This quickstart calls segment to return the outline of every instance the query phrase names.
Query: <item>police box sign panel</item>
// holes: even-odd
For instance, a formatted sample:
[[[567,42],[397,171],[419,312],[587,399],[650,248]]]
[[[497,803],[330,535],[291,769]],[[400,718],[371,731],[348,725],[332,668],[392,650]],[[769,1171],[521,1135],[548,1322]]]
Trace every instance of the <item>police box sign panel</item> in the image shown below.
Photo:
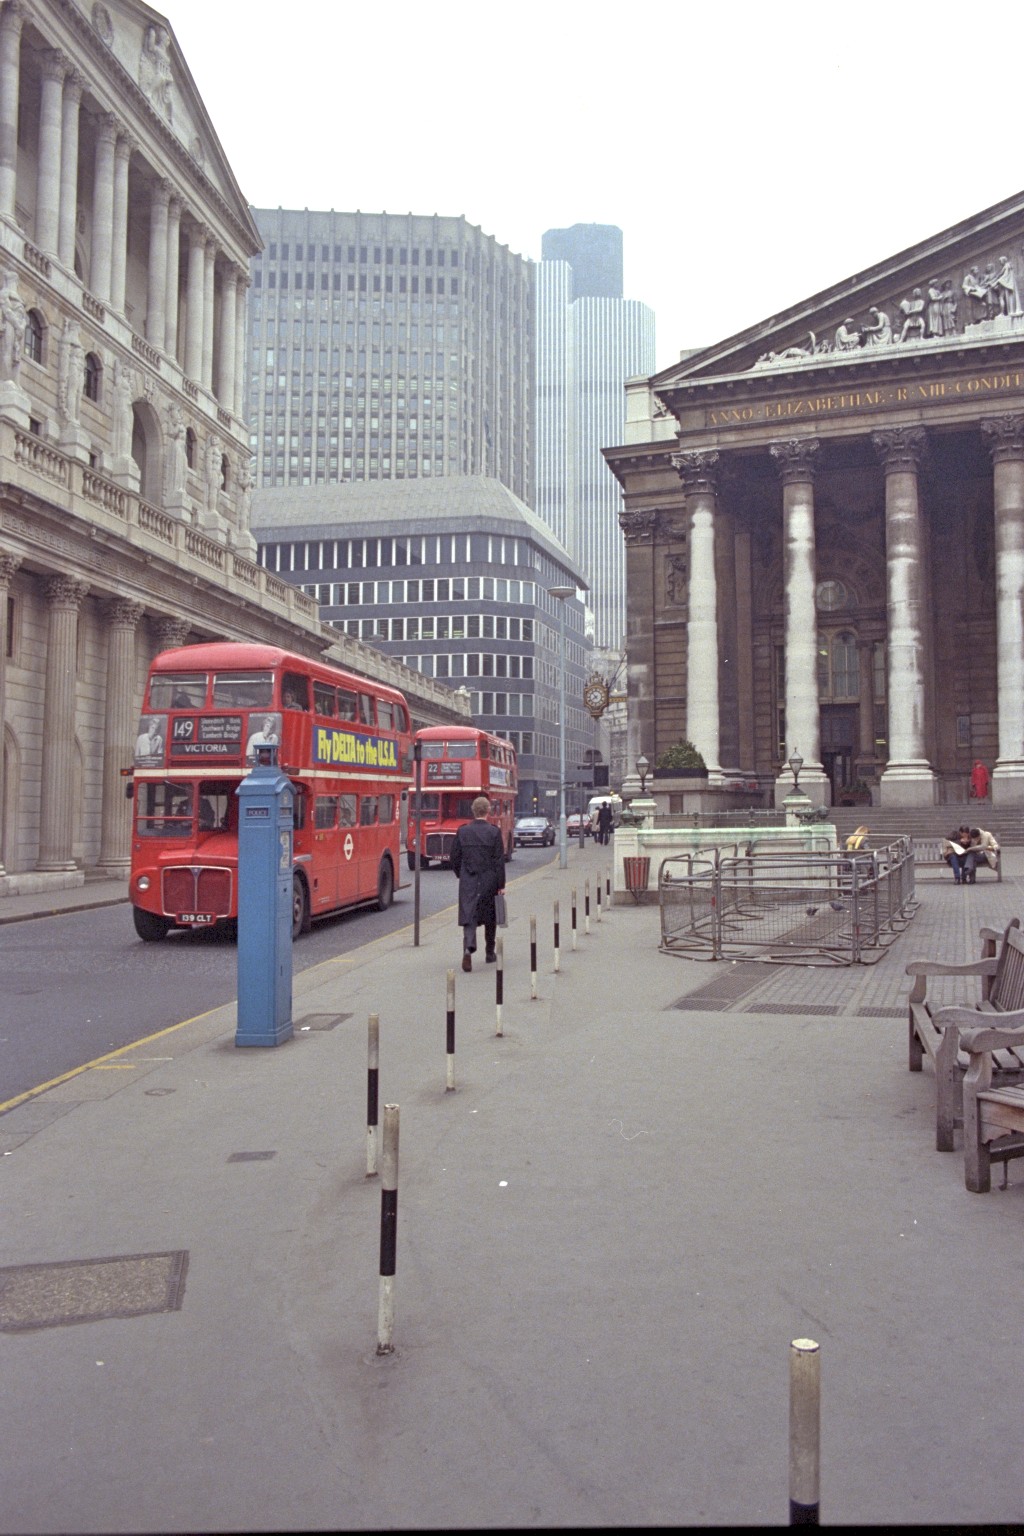
[[[393,739],[372,735],[360,735],[347,730],[316,726],[313,731],[313,762],[319,765],[342,765],[382,772],[396,772],[400,770],[397,744]]]
[[[237,764],[241,755],[242,721],[241,715],[206,716],[189,716],[179,715],[171,722],[170,755],[171,759],[196,758],[208,758]]]

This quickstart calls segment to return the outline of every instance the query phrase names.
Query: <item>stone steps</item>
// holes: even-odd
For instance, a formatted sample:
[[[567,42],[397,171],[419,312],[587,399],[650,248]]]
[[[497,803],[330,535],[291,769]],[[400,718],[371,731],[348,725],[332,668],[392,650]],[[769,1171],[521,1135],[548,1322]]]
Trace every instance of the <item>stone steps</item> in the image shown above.
[[[972,826],[981,826],[991,832],[1002,846],[1024,846],[1024,810],[994,808],[989,801],[969,801],[964,803],[908,809],[865,806],[832,808],[830,817],[842,839],[861,825],[867,826],[873,838],[901,835],[920,837],[935,837],[946,836],[962,823]]]

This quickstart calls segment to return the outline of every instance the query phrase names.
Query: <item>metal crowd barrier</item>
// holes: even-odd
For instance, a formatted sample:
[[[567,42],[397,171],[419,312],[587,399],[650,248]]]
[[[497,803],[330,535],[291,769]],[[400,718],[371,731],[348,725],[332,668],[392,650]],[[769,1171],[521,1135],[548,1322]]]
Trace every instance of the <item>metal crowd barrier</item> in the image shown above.
[[[916,913],[913,848],[906,837],[881,846],[856,851],[759,846],[756,838],[743,847],[711,848],[668,857],[660,864],[658,880],[662,952],[700,959],[758,959],[777,962],[844,965],[875,963]]]

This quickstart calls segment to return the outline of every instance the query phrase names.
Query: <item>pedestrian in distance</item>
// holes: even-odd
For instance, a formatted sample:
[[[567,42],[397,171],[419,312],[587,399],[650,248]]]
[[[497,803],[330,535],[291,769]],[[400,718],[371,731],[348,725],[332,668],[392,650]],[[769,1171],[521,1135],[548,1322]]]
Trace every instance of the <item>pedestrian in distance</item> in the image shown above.
[[[990,775],[986,765],[980,760],[976,760],[971,771],[971,798],[984,799],[988,797]]]
[[[599,808],[597,818],[597,842],[602,845],[607,845],[613,824],[613,814],[609,802],[603,801]]]
[[[486,962],[496,962],[496,935],[497,921],[494,898],[505,887],[505,864],[503,839],[499,828],[486,820],[491,807],[487,797],[482,795],[474,799],[471,807],[473,820],[459,827],[452,848],[449,864],[459,880],[458,920],[463,930],[463,949],[462,968],[466,973],[472,971],[472,956],[477,947],[477,927],[484,925]]]

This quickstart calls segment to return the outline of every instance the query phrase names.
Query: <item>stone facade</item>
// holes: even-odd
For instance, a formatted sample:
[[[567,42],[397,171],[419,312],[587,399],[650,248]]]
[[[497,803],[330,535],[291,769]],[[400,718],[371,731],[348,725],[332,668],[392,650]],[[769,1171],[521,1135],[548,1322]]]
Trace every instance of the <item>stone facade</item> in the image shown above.
[[[791,309],[628,387],[626,443],[605,452],[624,490],[631,737],[651,760],[686,736],[702,751],[714,781],[757,775],[778,800],[792,784],[786,761],[795,749],[804,760],[800,784],[821,804],[872,791],[875,803],[911,806],[964,800],[972,762],[981,757],[991,768],[994,803],[1024,804],[1024,265],[1024,196],[1018,196]]]
[[[79,884],[87,867],[118,875],[127,871],[129,822],[121,769],[128,766],[146,670],[156,651],[194,638],[256,639],[332,660],[403,687],[421,724],[465,716],[449,694],[353,642],[341,642],[322,628],[314,603],[258,566],[248,523],[252,473],[243,409],[245,309],[249,262],[260,239],[170,30],[148,6],[122,0],[115,6],[59,0],[8,0],[0,9],[0,710],[0,895],[37,886]]]

